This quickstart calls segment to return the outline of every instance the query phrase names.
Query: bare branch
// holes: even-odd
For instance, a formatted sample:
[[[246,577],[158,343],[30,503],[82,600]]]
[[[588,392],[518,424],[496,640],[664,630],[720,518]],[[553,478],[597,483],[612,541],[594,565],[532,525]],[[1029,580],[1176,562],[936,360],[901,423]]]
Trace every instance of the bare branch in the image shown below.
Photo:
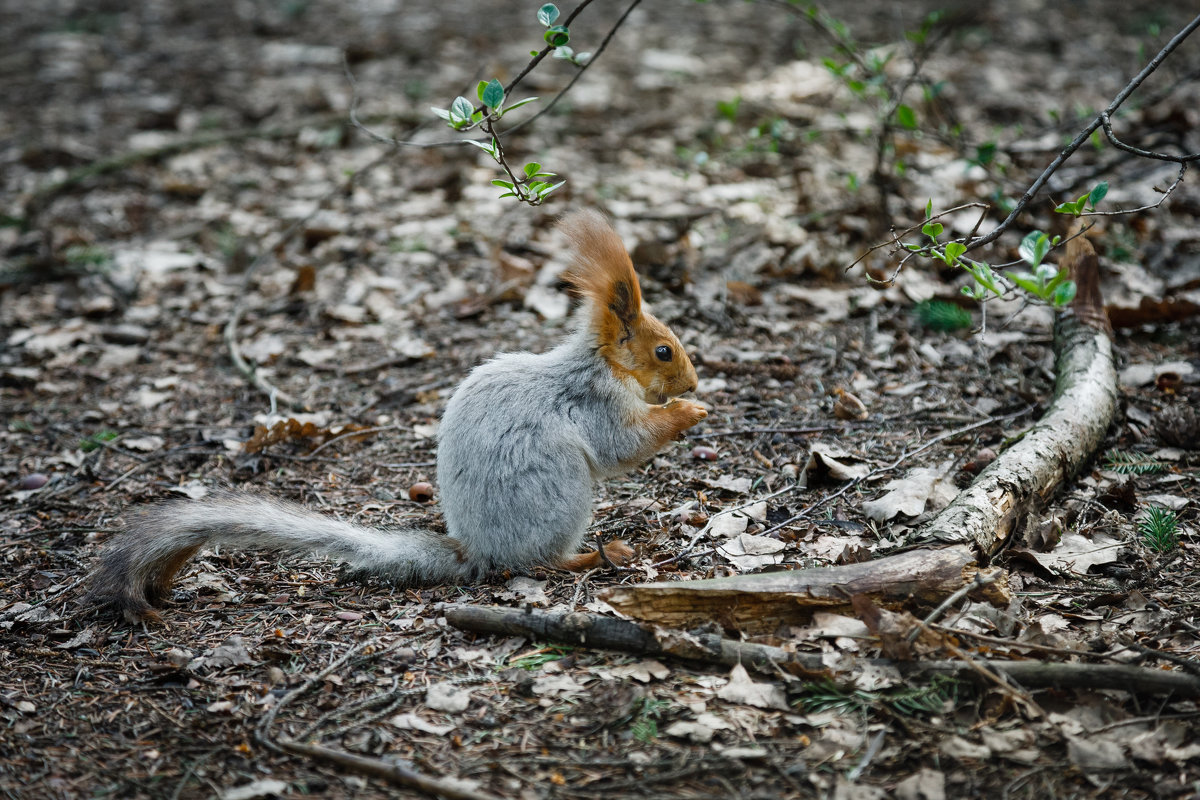
[[[512,133],[522,128],[548,113],[575,84],[583,74],[596,60],[606,47],[617,31],[636,7],[640,4],[642,0],[634,0],[617,20],[588,60],[576,73],[564,88],[557,93],[543,108],[533,115],[508,129],[505,133]],[[576,13],[582,9],[577,9]]]
[[[985,235],[968,243],[968,251],[987,245],[996,240],[1016,219],[1029,204],[1049,179],[1062,165],[1103,123],[1104,118],[1115,112],[1141,84],[1200,24],[1200,14],[1174,36],[1144,68],[1130,81],[1104,110],[1069,143],[1024,193],[1007,218]]]

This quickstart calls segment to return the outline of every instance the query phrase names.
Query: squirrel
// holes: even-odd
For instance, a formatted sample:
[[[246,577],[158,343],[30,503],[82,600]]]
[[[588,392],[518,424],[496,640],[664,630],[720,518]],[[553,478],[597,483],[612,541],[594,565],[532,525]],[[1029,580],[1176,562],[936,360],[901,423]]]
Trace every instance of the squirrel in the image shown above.
[[[631,470],[708,415],[699,403],[677,397],[697,388],[697,374],[678,339],[667,326],[643,310],[637,273],[619,236],[600,212],[578,211],[564,217],[559,225],[573,245],[575,260],[563,279],[583,297],[567,338],[546,353],[503,353],[473,369],[451,395],[438,430],[437,472],[447,535],[414,528],[374,529],[342,522],[291,503],[228,490],[204,499],[167,501],[140,512],[102,553],[90,577],[89,602],[116,610],[132,622],[160,619],[152,606],[165,597],[176,573],[201,549],[215,544],[298,553],[322,553],[348,562],[352,569],[411,586],[475,581],[494,571],[544,565],[581,571],[608,561],[624,566],[634,554],[621,540],[604,544],[604,552],[577,553],[592,517],[592,482]]]

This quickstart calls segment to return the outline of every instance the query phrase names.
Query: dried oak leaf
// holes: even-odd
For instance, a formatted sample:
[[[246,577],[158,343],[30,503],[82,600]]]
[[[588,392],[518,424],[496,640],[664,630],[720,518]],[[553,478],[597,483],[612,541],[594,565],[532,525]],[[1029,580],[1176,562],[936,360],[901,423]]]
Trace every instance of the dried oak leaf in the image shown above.
[[[302,422],[294,418],[289,418],[284,420],[279,420],[268,426],[260,424],[256,425],[251,437],[242,446],[242,452],[249,454],[259,453],[269,446],[290,441],[306,439],[311,440],[314,448],[328,440],[354,431],[367,430],[365,425],[349,424],[333,427],[322,427],[311,421]]]

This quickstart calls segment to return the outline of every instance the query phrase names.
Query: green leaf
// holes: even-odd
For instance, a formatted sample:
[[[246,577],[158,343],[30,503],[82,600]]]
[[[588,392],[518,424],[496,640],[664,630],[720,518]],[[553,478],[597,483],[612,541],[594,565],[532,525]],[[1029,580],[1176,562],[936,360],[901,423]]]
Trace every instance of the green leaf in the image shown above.
[[[548,3],[540,7],[537,13],[537,18],[540,23],[548,27],[554,24],[560,13],[557,7],[552,3]]]
[[[1133,451],[1124,451],[1114,448],[1107,451],[1104,455],[1106,469],[1123,474],[1147,474],[1166,471],[1169,466],[1149,455]]]
[[[482,101],[483,99],[484,91],[490,83],[488,81],[480,80],[477,85],[477,95],[479,100]]]
[[[494,179],[490,182],[494,185],[504,188],[512,190],[514,186],[512,182],[501,179]]]
[[[574,52],[572,48],[568,46],[563,46],[556,49],[552,57],[569,61],[574,59]]]
[[[535,177],[541,169],[541,164],[534,162],[530,162],[523,167],[524,174],[529,178]]]
[[[932,216],[932,197],[927,202],[925,212],[925,216],[928,221]]]
[[[522,106],[539,100],[539,97],[534,96],[534,97],[525,98],[509,105],[505,110],[506,112],[510,112]]]
[[[547,28],[544,34],[544,40],[553,47],[558,47],[568,43],[570,36],[567,26],[552,26]]]
[[[1037,297],[1041,297],[1042,288],[1035,276],[1027,272],[1007,272],[1006,277],[1023,290]]]
[[[564,181],[551,185],[550,185],[539,191],[539,196],[543,198],[566,183],[565,179]]]
[[[451,115],[449,110],[441,108],[431,106],[430,109],[433,113],[442,119],[449,122],[451,119]]]
[[[941,235],[944,229],[943,224],[936,222],[927,222],[922,229],[922,233],[934,239]]]
[[[1076,297],[1077,289],[1075,282],[1068,280],[1059,285],[1052,295],[1052,302],[1057,307],[1061,307],[1070,303]]]
[[[454,100],[449,111],[449,121],[457,127],[468,123],[474,110],[473,106],[467,98],[460,96]]]
[[[492,143],[486,143],[475,140],[466,139],[466,143],[473,145],[483,150],[495,158],[494,139]]]
[[[92,452],[103,446],[103,443],[111,442],[119,436],[119,432],[105,429],[94,434],[80,439],[80,449],[84,452]]]
[[[481,93],[481,98],[483,102],[488,108],[495,109],[499,107],[503,102],[505,94],[503,86],[498,79],[492,79],[486,86]]]
[[[1058,275],[1058,269],[1054,264],[1042,263],[1037,266],[1035,273],[1040,285],[1044,287]]]
[[[1093,208],[1107,195],[1109,186],[1107,182],[1101,182],[1094,187],[1087,197],[1089,206]]]
[[[1025,236],[1019,246],[1020,257],[1033,267],[1037,267],[1049,251],[1049,237],[1041,231],[1034,230]]]
[[[997,148],[996,142],[990,141],[977,146],[974,162],[981,166],[985,166],[989,164],[994,160]]]
[[[945,245],[946,264],[952,264],[960,256],[966,252],[966,246],[958,242],[950,242]]]
[[[1055,212],[1069,214],[1078,217],[1081,213],[1083,209],[1083,205],[1086,200],[1086,196],[1077,201],[1069,201],[1059,204],[1054,210]]]
[[[917,127],[916,113],[909,105],[901,104],[896,108],[896,118],[900,125],[905,128],[911,130]]]
[[[965,268],[971,273],[977,283],[985,289],[999,296],[1003,293],[1001,289],[996,283],[995,276],[991,268],[987,263],[981,262],[965,263]],[[987,293],[980,293],[980,297]]]
[[[1045,285],[1044,290],[1047,294],[1051,293],[1069,279],[1069,270],[1063,266]]]

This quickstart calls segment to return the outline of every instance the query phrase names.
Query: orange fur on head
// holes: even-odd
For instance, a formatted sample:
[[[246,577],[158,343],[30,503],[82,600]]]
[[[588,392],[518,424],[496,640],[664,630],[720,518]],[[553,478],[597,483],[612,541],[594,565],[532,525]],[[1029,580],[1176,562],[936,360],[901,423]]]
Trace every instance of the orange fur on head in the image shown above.
[[[696,388],[696,374],[679,341],[666,325],[642,311],[640,286],[630,258],[619,236],[601,213],[586,210],[571,213],[560,221],[560,227],[571,240],[575,250],[575,264],[564,276],[592,305],[591,325],[597,339],[597,350],[619,378],[635,380],[642,388],[645,400],[650,403],[658,403]],[[666,347],[671,356],[665,361],[655,354],[660,347]]]

